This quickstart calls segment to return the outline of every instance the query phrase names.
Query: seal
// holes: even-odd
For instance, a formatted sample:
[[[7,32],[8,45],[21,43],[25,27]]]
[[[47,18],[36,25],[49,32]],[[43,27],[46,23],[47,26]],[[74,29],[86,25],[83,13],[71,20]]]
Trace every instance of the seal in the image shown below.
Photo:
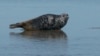
[[[64,27],[67,23],[69,18],[68,14],[65,13],[60,15],[52,14],[45,14],[40,16],[27,21],[22,22],[18,23],[12,24],[10,26],[11,29],[18,28],[23,28],[23,29],[28,31],[39,30],[59,30]]]

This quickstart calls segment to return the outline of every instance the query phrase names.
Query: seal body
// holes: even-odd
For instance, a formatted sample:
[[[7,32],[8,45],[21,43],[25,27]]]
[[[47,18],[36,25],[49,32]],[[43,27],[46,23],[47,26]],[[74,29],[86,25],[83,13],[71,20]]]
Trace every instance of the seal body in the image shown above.
[[[10,28],[23,28],[25,30],[59,30],[66,25],[69,17],[68,18],[68,14],[63,14],[59,15],[53,14],[44,14],[46,15],[42,15],[33,19],[27,21],[14,24],[12,24],[11,23]]]

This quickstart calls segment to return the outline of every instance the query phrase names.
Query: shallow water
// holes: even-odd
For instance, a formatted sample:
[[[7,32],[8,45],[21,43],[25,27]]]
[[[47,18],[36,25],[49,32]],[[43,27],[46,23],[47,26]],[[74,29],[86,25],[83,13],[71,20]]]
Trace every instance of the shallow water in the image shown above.
[[[61,0],[49,0],[51,1],[43,0],[23,0],[0,0],[0,24],[1,28],[0,33],[0,56],[100,56],[100,20],[100,1],[98,0],[86,0],[82,1],[78,0],[77,1],[69,0],[71,1]],[[59,14],[64,13],[68,13],[70,18],[69,19],[68,24],[60,31],[46,31],[38,32],[40,31],[30,32],[23,32],[23,30],[21,29],[12,29],[14,30],[9,29],[9,25],[13,23],[24,21],[25,21],[32,18],[39,16],[43,14],[47,14],[48,13]]]

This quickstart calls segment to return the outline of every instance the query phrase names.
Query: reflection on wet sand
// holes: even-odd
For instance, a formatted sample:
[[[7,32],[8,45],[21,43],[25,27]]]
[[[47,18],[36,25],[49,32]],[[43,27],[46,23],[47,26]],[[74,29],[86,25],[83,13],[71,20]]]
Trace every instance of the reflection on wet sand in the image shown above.
[[[12,36],[21,37],[32,38],[36,38],[36,39],[40,38],[44,39],[42,38],[47,39],[56,39],[57,38],[58,39],[63,38],[67,38],[67,36],[63,31],[59,30],[60,31],[25,31],[20,33],[16,33],[12,32],[9,34]]]
[[[22,53],[22,54],[25,53],[25,52],[29,54],[28,56],[30,56],[30,54],[32,54],[32,56],[66,56],[67,55],[67,35],[63,31],[25,31],[20,33],[14,33],[14,32],[10,33],[10,37],[11,37],[11,43],[10,44],[12,46],[12,51],[15,51],[15,47],[18,47],[18,48],[16,48],[17,49],[20,51],[20,53]],[[26,48],[27,48],[27,50],[29,50],[29,51],[26,51]],[[21,51],[21,50],[24,50],[24,51]],[[31,51],[31,52],[28,52]],[[36,54],[34,55],[34,54]],[[14,50],[13,50],[14,49]]]

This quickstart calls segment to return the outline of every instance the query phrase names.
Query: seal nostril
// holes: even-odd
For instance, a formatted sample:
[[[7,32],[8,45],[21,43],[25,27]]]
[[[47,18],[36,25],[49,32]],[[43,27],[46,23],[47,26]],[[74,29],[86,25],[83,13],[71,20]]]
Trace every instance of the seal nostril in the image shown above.
[[[66,16],[69,16],[67,13]]]

